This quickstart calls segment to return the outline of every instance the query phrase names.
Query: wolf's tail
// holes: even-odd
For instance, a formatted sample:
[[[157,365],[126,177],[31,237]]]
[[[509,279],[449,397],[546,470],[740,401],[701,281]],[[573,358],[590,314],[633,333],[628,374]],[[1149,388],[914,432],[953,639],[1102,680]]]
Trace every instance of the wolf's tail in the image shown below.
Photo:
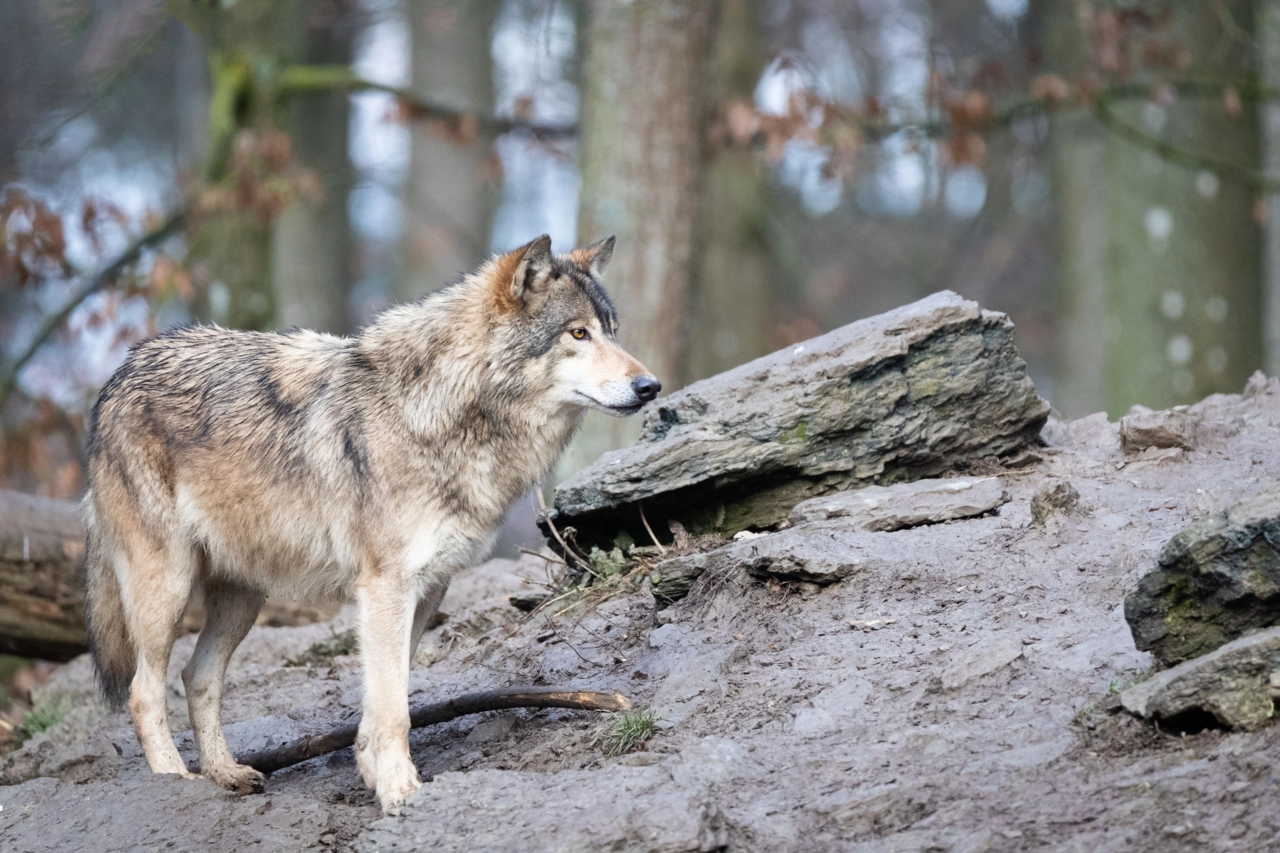
[[[128,699],[129,690],[136,668],[136,652],[130,635],[120,587],[111,559],[104,551],[101,532],[98,525],[90,493],[85,499],[83,509],[87,534],[85,565],[86,598],[85,616],[90,648],[100,688],[107,702],[114,708],[121,708]]]

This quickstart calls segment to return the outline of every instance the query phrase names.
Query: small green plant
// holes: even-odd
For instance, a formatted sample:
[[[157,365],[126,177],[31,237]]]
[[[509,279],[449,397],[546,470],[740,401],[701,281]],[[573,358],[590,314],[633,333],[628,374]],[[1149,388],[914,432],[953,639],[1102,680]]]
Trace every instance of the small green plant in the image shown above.
[[[643,745],[657,733],[659,718],[650,711],[625,711],[613,713],[597,734],[596,742],[602,745],[606,754],[612,757],[624,754]]]
[[[1116,680],[1114,679],[1109,682],[1106,693],[1107,697],[1122,692],[1151,678],[1151,671],[1140,671],[1123,680]]]
[[[1072,718],[1072,722],[1077,725],[1083,725],[1088,718],[1092,716],[1097,712],[1097,708],[1095,704],[1091,703],[1080,708]]]
[[[592,567],[592,573],[599,580],[606,580],[611,577],[621,574],[626,566],[627,560],[620,548],[616,547],[607,553],[596,547],[592,547],[589,557]]]
[[[14,729],[12,737],[20,744],[28,740],[35,735],[48,729],[60,722],[65,718],[69,710],[65,703],[60,702],[46,707],[36,708],[24,715],[20,724]]]

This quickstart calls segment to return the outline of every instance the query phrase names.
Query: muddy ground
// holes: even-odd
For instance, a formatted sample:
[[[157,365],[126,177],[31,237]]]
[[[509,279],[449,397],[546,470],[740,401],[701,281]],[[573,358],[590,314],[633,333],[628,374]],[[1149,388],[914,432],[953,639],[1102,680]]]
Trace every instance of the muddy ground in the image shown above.
[[[599,720],[579,711],[530,711],[471,717],[412,734],[412,752],[425,783],[400,817],[383,818],[358,777],[350,749],[273,775],[266,794],[236,798],[205,782],[150,775],[124,715],[107,712],[93,700],[88,662],[80,658],[56,673],[39,700],[71,709],[64,720],[3,760],[0,844],[5,851],[412,849],[457,850],[799,851],[1280,850],[1280,728],[1249,734],[1163,731],[1119,712],[1116,691],[1150,671],[1153,660],[1134,648],[1121,603],[1174,532],[1280,480],[1280,382],[1249,397],[1214,397],[1195,408],[1204,419],[1197,449],[1123,454],[1116,427],[1101,416],[1046,427],[1040,461],[1015,470],[995,469],[1012,499],[993,515],[887,533],[851,531],[847,520],[813,522],[771,535],[793,543],[833,541],[862,565],[851,577],[829,586],[753,578],[740,570],[704,575],[687,600],[662,610],[641,582],[559,615],[530,617],[508,605],[508,595],[536,591],[546,567],[538,558],[490,562],[454,584],[444,608],[451,617],[427,636],[413,669],[413,702],[485,688],[532,683],[620,690],[663,717],[665,727],[639,751],[610,759],[596,739]],[[254,630],[232,663],[224,712],[233,751],[259,748],[350,720],[360,707],[357,659],[329,639],[351,627],[347,612],[330,625]],[[1030,498],[1050,476],[1068,479],[1082,497],[1077,507],[1032,525]],[[195,765],[178,671],[194,642],[180,641],[170,673],[171,719],[184,755]],[[284,665],[312,648],[305,666]]]

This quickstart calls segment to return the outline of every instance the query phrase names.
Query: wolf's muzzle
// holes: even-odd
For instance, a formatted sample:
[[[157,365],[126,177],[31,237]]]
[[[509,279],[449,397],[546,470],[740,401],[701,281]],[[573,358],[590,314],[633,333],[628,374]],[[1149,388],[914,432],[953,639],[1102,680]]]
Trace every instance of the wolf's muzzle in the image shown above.
[[[631,384],[634,392],[641,402],[648,402],[655,399],[662,386],[660,382],[655,378],[650,376],[641,376],[634,379]]]

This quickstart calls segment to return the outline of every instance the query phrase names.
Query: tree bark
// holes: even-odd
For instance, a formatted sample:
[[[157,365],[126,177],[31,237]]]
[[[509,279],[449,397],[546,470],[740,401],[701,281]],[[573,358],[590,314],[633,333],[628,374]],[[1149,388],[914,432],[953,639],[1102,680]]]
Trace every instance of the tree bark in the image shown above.
[[[701,0],[656,0],[633,3],[622,0],[603,0],[586,6],[580,149],[582,183],[578,228],[579,244],[616,234],[618,243],[605,282],[618,307],[621,343],[656,375],[668,390],[680,387],[689,376],[687,332],[697,248],[698,213],[704,165],[704,137],[718,4]],[[594,460],[604,450],[625,445],[638,434],[639,424],[591,413],[561,464],[562,476]]]
[[[1280,196],[1271,193],[1267,198],[1266,218],[1263,227],[1263,271],[1262,304],[1264,357],[1262,367],[1269,376],[1280,376]],[[1263,84],[1271,86],[1280,86],[1280,0],[1262,0],[1257,5],[1256,34],[1261,55],[1259,64]],[[1280,175],[1280,102],[1268,101],[1260,107],[1261,140],[1263,172],[1271,176]]]
[[[45,498],[0,489],[0,653],[57,661],[68,660],[88,650],[84,625],[84,593],[82,575],[85,535],[76,503]],[[337,608],[312,606],[270,597],[258,617],[258,624],[278,626],[307,624],[332,618]],[[197,589],[183,623],[185,630],[196,631],[202,626],[204,610]]]
[[[497,199],[491,168],[490,140],[468,138],[464,128],[453,139],[434,122],[413,122],[409,171],[406,183],[402,268],[392,296],[399,301],[411,300],[449,284],[476,267],[488,253],[491,222]],[[462,111],[490,115],[494,112],[491,49],[492,28],[501,4],[493,0],[465,3],[460,0],[425,0],[410,6],[412,42],[412,91],[425,100]]]
[[[692,308],[693,333],[689,339],[688,381],[703,379],[769,353],[774,264],[768,235],[769,189],[766,169],[755,151],[728,147],[712,155],[707,167],[702,205],[706,237],[701,257],[697,259],[698,280]],[[725,0],[720,11],[714,74],[718,98],[722,104],[731,99],[752,103],[754,91],[767,60],[760,24],[759,0]]]
[[[319,200],[300,199],[285,210],[274,223],[271,269],[280,325],[344,334],[349,328],[348,297],[350,279],[350,233],[346,206],[354,174],[348,154],[349,120],[349,94],[343,90],[295,95],[289,99],[281,117],[281,126],[291,137],[294,166],[308,170],[320,180],[322,196]],[[349,65],[352,59],[352,28],[316,20],[304,10],[299,10],[297,25],[290,30],[297,62]]]

